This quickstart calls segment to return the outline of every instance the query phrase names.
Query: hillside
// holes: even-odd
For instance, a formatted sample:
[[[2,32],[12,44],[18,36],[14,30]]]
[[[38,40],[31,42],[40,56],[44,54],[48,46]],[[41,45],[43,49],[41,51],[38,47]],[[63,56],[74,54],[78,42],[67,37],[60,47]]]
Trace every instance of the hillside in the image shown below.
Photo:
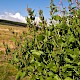
[[[15,26],[19,27],[23,26],[21,27],[26,27],[26,23],[17,22],[8,20],[0,19],[0,24],[5,25]]]
[[[4,50],[3,47],[3,42],[8,43],[10,47],[13,47],[13,44],[12,39],[14,34],[12,33],[18,33],[19,35],[24,31],[28,31],[28,28],[26,28],[22,26],[20,26],[20,27],[16,25],[16,26],[9,25],[3,24],[5,25],[1,24],[0,25],[0,51],[3,50]]]
[[[14,80],[15,79],[16,71],[17,71],[12,65],[7,62],[5,58],[5,54],[1,52],[4,51],[5,53],[5,49],[3,43],[7,43],[11,49],[12,48],[14,47],[14,43],[13,40],[12,40],[15,33],[16,34],[17,32],[18,36],[19,34],[20,36],[23,31],[25,32],[29,31],[27,30],[29,29],[22,26],[19,27],[18,25],[14,26],[3,24],[5,25],[0,24],[0,80],[6,80],[4,79],[9,80]],[[10,56],[9,55],[9,57],[10,57]],[[14,34],[13,34],[13,33],[14,33]]]

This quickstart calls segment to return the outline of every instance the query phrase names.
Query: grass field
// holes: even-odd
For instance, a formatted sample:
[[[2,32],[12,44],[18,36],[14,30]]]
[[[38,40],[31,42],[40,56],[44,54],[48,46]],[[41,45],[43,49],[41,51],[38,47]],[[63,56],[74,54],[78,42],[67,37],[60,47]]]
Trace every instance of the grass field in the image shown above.
[[[1,25],[0,23],[0,80],[15,80],[15,76],[17,72],[17,69],[12,65],[7,62],[5,52],[4,54],[5,50],[3,43],[4,43],[4,42],[8,44],[10,48],[13,48],[14,46],[14,41],[13,43],[12,39],[14,35],[13,33],[17,33],[18,35],[22,35],[20,34],[24,31],[27,32],[28,30],[28,28],[22,27],[17,26],[19,27],[15,26]],[[23,79],[26,80],[30,80],[28,79]]]
[[[27,32],[28,30],[28,28],[22,27],[12,26],[4,25],[0,25],[0,51],[3,50],[4,50],[3,43],[3,42],[8,43],[11,48],[13,47],[13,44],[12,39],[14,34],[13,33],[13,32],[19,34],[20,35],[23,31]]]

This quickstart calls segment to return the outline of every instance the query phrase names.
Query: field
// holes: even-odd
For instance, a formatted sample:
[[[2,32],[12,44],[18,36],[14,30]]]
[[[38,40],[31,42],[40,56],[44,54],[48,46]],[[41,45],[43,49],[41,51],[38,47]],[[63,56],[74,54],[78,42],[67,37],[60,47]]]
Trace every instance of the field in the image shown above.
[[[80,80],[80,9],[75,9],[74,7],[70,6],[69,13],[69,15],[67,15],[66,10],[64,16],[55,15],[57,11],[57,7],[53,5],[53,0],[51,0],[50,5],[50,16],[51,16],[49,26],[45,19],[43,15],[43,11],[41,10],[39,10],[39,17],[41,21],[38,25],[42,27],[40,28],[39,29],[36,25],[36,23],[33,23],[34,19],[35,19],[33,15],[34,15],[34,11],[31,9],[29,9],[27,10],[30,17],[29,19],[28,16],[26,20],[27,22],[27,27],[19,27],[19,25],[17,26],[12,26],[6,25],[8,24],[2,25],[0,23],[0,80],[40,80]],[[55,25],[54,26],[53,20],[58,21],[60,22]],[[70,0],[68,1],[72,2]],[[6,52],[6,56],[5,54]],[[63,9],[64,11],[64,8]]]
[[[7,43],[11,49],[12,48],[14,47],[14,43],[12,39],[14,34],[12,33],[17,33],[18,35],[22,35],[20,34],[24,31],[27,32],[28,30],[28,28],[22,27],[19,28],[19,26],[17,27],[18,26],[14,26],[2,25],[0,23],[0,80],[15,80],[15,76],[17,72],[16,68],[14,67],[12,66],[14,65],[9,64],[7,61],[5,57],[7,57],[4,55],[6,54],[2,52],[5,52],[4,43]],[[10,57],[10,56],[9,55],[9,57]]]

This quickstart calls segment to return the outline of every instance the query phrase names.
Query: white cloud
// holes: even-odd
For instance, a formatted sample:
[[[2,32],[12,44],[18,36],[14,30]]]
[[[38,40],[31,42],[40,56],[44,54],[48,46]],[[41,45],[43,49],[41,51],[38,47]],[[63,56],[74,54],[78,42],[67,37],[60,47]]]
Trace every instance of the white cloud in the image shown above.
[[[0,15],[0,19],[8,20],[13,21],[19,22],[26,23],[25,17],[24,17],[19,13],[11,14],[13,13],[5,12],[4,14]]]
[[[40,18],[39,17],[35,17],[35,21],[37,26],[39,23],[40,22],[41,22]]]
[[[26,23],[26,21],[25,17],[24,17],[18,12],[14,14],[13,13],[5,12],[4,14],[0,15],[0,19],[8,20],[18,22]],[[37,26],[39,23],[40,21],[41,23],[41,21],[39,17],[35,17],[34,23],[35,21]]]

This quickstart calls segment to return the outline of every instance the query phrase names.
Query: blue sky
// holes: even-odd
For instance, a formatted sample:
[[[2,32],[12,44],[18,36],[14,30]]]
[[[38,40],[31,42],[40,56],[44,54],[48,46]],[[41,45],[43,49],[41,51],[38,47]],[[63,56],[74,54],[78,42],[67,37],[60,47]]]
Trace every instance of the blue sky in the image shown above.
[[[49,6],[50,2],[50,0],[0,0],[0,14],[4,13],[5,12],[13,13],[13,14],[18,12],[23,16],[27,16],[27,12],[26,11],[27,3],[29,7],[33,9],[35,9],[35,13],[38,17],[38,10],[41,9],[45,12],[44,13],[45,18],[48,18],[49,16],[49,8],[45,8],[48,6]],[[64,4],[64,6],[68,6],[67,0],[62,0]],[[55,4],[58,5],[59,5],[59,1],[61,0],[54,0]],[[73,1],[74,1],[75,0],[73,0]],[[80,0],[79,0],[79,1],[80,1]]]
[[[35,14],[38,14],[38,10],[41,9],[44,11],[45,17],[48,17],[49,15],[49,9],[45,7],[48,6],[49,6],[50,2],[50,0],[0,0],[0,13],[7,12],[15,13],[18,12],[22,15],[25,16],[27,15],[26,8],[28,3],[28,6],[34,9],[35,9]],[[58,4],[60,0],[54,0],[54,1],[58,6]],[[66,4],[64,5],[68,5],[67,4],[65,1]],[[65,0],[63,0],[63,1],[64,1]]]

